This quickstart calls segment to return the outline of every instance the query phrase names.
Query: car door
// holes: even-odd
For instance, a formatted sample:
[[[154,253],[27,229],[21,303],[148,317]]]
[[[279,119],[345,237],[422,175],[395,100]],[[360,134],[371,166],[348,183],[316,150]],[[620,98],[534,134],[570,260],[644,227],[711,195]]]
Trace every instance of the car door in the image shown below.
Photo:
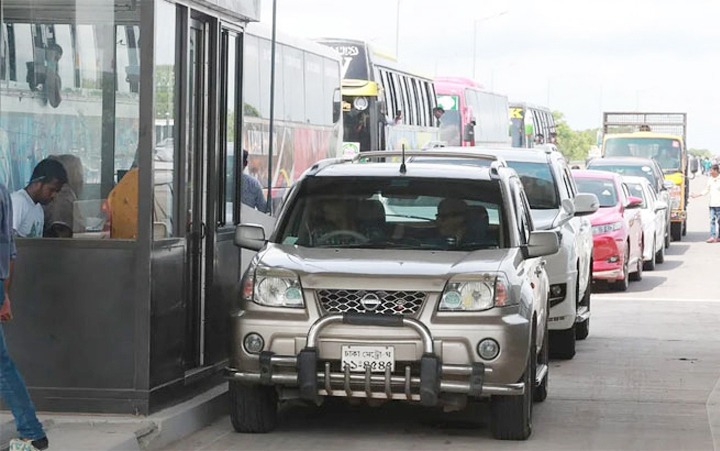
[[[525,273],[523,289],[529,289],[533,302],[533,308],[537,315],[538,324],[545,324],[547,320],[548,308],[545,302],[537,302],[543,300],[547,301],[547,294],[549,289],[547,276],[544,269],[545,261],[543,257],[537,257],[535,258],[525,258],[521,265],[525,266],[520,270]],[[520,239],[522,245],[527,245],[529,241],[530,233],[533,229],[533,226],[530,207],[521,182],[518,178],[513,178],[511,182],[511,187],[516,215],[518,221],[517,225]],[[536,343],[542,344],[544,337],[544,327],[537,331]]]
[[[575,239],[575,249],[578,260],[578,279],[580,290],[579,297],[584,296],[584,290],[589,286],[591,274],[591,268],[590,261],[592,257],[593,241],[591,224],[588,216],[582,216],[580,217],[574,217],[567,223],[567,227],[571,228]],[[573,200],[578,193],[577,187],[570,171],[566,164],[562,164],[561,178],[569,199]]]
[[[620,183],[620,188],[621,204],[624,206],[623,213],[628,230],[628,234],[630,247],[629,264],[629,268],[636,268],[638,259],[642,260],[642,239],[643,231],[641,215],[641,210],[638,208],[627,208],[629,202],[630,192],[625,183]]]
[[[664,244],[664,234],[666,226],[666,209],[657,210],[657,206],[660,201],[655,192],[649,185],[644,185],[646,193],[646,199],[648,199],[648,208],[652,210],[655,226],[654,228],[655,232],[655,250],[660,249]]]

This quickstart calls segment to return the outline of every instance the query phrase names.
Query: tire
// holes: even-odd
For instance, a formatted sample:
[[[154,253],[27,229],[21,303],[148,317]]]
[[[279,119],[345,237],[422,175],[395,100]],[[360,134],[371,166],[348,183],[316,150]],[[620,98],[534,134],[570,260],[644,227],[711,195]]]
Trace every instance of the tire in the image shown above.
[[[655,270],[655,266],[656,260],[655,262],[656,248],[656,239],[654,236],[653,241],[653,251],[651,255],[651,259],[648,261],[644,261],[643,264],[643,269],[649,271],[653,271]]]
[[[496,395],[491,397],[490,404],[491,421],[490,425],[493,437],[500,440],[525,440],[532,434],[532,417],[534,378],[536,365],[535,344],[535,334],[533,328],[533,337],[531,341],[531,346],[525,371],[521,379],[525,386],[525,393],[521,396],[508,396]]]
[[[543,343],[541,350],[536,359],[538,365],[543,364],[548,366],[548,370],[542,381],[534,387],[533,396],[533,402],[542,402],[547,398],[548,390],[549,368],[549,332],[546,321],[545,326],[545,331]]]
[[[682,237],[682,224],[677,222],[673,222],[672,224],[671,222],[671,236],[673,241],[681,241]]]
[[[575,324],[575,330],[576,340],[584,340],[589,336],[590,317],[584,321]],[[590,310],[591,286],[590,284],[586,290],[585,294],[582,299],[580,305],[588,307],[588,310]]]
[[[252,385],[247,385],[231,381],[229,385],[229,394],[231,405],[230,417],[234,430],[241,433],[265,433],[273,431],[277,424],[277,417],[278,401],[276,389],[272,386]]]
[[[655,257],[655,263],[658,264],[664,263],[665,259],[665,249],[666,248],[662,247],[656,252],[654,259]]]
[[[686,236],[687,234],[687,223],[685,220],[682,224],[682,236]]]
[[[643,262],[642,257],[640,257],[637,264],[636,271],[632,273],[630,273],[629,279],[632,281],[640,281],[642,280],[643,272]]]
[[[665,249],[669,248],[671,241],[671,227],[668,225],[667,227],[665,236],[664,241],[664,247]]]
[[[575,329],[576,325],[574,324],[571,328],[563,330],[550,330],[550,357],[554,359],[569,360],[575,356],[576,352],[576,333]]]
[[[626,251],[623,269],[624,274],[624,278],[621,280],[613,282],[609,282],[608,285],[612,290],[624,292],[628,290],[629,284],[629,248]]]

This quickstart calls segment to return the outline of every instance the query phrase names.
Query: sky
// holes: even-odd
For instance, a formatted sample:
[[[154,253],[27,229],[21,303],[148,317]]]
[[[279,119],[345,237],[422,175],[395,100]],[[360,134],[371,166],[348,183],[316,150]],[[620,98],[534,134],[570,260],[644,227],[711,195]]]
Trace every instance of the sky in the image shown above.
[[[565,0],[276,0],[278,31],[305,38],[330,37],[354,38],[369,41],[385,53],[396,54],[400,64],[432,76],[458,76],[474,78],[489,90],[505,94],[510,100],[541,104],[563,113],[570,126],[577,130],[602,127],[602,111],[623,111],[686,112],[688,116],[688,147],[720,152],[720,144],[713,134],[720,129],[720,2],[715,0]],[[262,0],[262,22],[271,24],[273,0]]]

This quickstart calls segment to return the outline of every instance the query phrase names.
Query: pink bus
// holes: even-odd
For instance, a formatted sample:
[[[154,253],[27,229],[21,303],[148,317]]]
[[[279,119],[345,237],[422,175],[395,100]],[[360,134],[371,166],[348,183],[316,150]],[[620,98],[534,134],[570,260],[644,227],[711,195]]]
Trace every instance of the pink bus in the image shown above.
[[[487,91],[482,85],[470,79],[458,77],[436,77],[434,81],[438,105],[444,109],[444,113],[440,119],[440,140],[448,146],[470,146],[505,145],[510,145],[508,118],[508,96]]]

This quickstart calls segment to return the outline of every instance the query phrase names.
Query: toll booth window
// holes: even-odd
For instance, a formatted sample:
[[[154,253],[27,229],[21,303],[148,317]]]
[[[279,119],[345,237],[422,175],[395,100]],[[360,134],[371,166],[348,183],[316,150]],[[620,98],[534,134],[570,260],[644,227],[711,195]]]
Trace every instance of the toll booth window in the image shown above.
[[[139,131],[139,64],[140,18],[139,6],[123,6],[122,23],[117,20],[115,0],[97,0],[92,2],[66,2],[68,19],[57,23],[50,22],[41,4],[23,4],[23,17],[16,17],[17,10],[9,8],[2,11],[4,20],[0,25],[0,80],[0,157],[3,161],[0,178],[17,197],[43,206],[45,216],[26,230],[17,219],[18,235],[29,238],[52,237],[86,239],[137,238],[137,187],[128,182],[137,175],[137,168],[124,188],[118,183],[135,168]],[[67,181],[53,198],[38,193],[37,185],[46,181],[32,176],[46,170],[38,163],[49,158],[58,161]]]

